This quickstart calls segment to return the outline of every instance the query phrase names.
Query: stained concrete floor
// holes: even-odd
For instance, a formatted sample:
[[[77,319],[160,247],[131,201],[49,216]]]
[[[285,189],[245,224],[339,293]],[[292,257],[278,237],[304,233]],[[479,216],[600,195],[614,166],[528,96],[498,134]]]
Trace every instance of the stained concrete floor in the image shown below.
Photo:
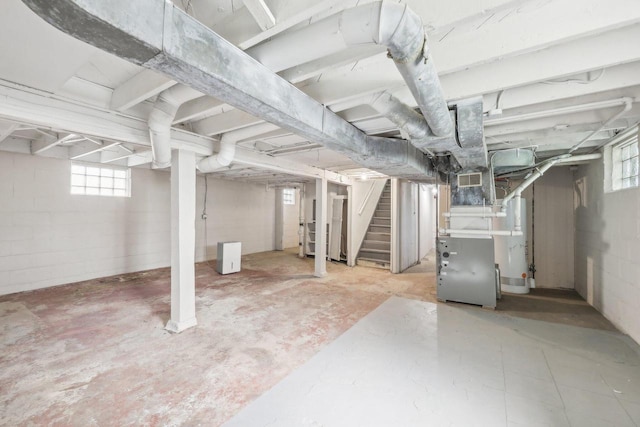
[[[99,279],[58,287],[0,297],[0,425],[220,425],[308,360],[392,296],[435,302],[435,271],[432,257],[399,276],[380,270],[329,263],[327,278],[312,278],[313,259],[297,259],[293,251],[252,254],[243,258],[243,271],[223,277],[215,272],[213,263],[201,263],[196,266],[198,327],[173,336],[163,329],[169,317],[169,269],[163,269]],[[613,327],[573,297],[529,297],[506,297],[498,306],[497,315],[529,317],[537,315],[531,304],[539,304],[538,315],[544,320],[602,329]],[[569,316],[560,309],[546,310],[550,302],[566,306]]]

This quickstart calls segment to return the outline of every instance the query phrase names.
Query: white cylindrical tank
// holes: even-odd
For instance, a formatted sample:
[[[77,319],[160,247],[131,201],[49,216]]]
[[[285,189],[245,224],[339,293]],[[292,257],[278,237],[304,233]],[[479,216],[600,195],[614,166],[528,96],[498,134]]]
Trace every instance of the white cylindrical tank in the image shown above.
[[[523,233],[521,236],[494,236],[495,252],[495,262],[499,264],[501,288],[502,292],[524,294],[529,293],[530,287],[527,279],[528,275],[528,263],[526,257],[526,233],[527,229],[526,220],[526,203],[525,199],[521,199],[521,225]],[[514,230],[514,209],[516,205],[516,199],[511,199],[508,204],[507,208],[506,217],[493,218],[493,226],[494,230]],[[500,204],[500,199],[496,202]]]

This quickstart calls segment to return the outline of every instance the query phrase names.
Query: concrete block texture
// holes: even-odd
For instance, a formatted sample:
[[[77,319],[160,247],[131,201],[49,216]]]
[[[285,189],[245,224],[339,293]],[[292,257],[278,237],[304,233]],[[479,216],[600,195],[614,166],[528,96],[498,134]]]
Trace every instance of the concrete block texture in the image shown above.
[[[141,168],[132,170],[132,190],[130,198],[70,195],[70,161],[22,154],[0,152],[3,192],[0,208],[0,295],[118,274],[170,266],[170,172]],[[204,176],[198,176],[196,187],[196,261],[215,259],[217,241],[243,241],[243,254],[272,250],[274,246],[274,190],[259,185],[208,178],[207,221],[201,218],[205,193]],[[297,216],[292,216],[285,226],[297,229]]]

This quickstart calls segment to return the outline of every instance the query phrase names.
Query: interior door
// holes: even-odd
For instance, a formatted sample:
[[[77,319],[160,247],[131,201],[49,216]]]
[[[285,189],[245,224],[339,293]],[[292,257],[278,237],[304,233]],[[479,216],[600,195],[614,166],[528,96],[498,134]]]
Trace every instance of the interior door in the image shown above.
[[[344,200],[336,198],[337,199],[333,199],[332,206],[331,227],[329,254],[330,259],[336,260],[340,261],[342,234],[343,204]]]

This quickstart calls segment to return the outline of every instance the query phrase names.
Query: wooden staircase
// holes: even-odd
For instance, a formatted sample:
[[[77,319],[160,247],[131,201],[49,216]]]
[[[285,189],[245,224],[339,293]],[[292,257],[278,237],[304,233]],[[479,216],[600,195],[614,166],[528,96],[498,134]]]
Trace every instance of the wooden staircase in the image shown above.
[[[386,269],[390,269],[391,215],[391,195],[390,180],[388,180],[380,198],[356,260],[356,265]]]

